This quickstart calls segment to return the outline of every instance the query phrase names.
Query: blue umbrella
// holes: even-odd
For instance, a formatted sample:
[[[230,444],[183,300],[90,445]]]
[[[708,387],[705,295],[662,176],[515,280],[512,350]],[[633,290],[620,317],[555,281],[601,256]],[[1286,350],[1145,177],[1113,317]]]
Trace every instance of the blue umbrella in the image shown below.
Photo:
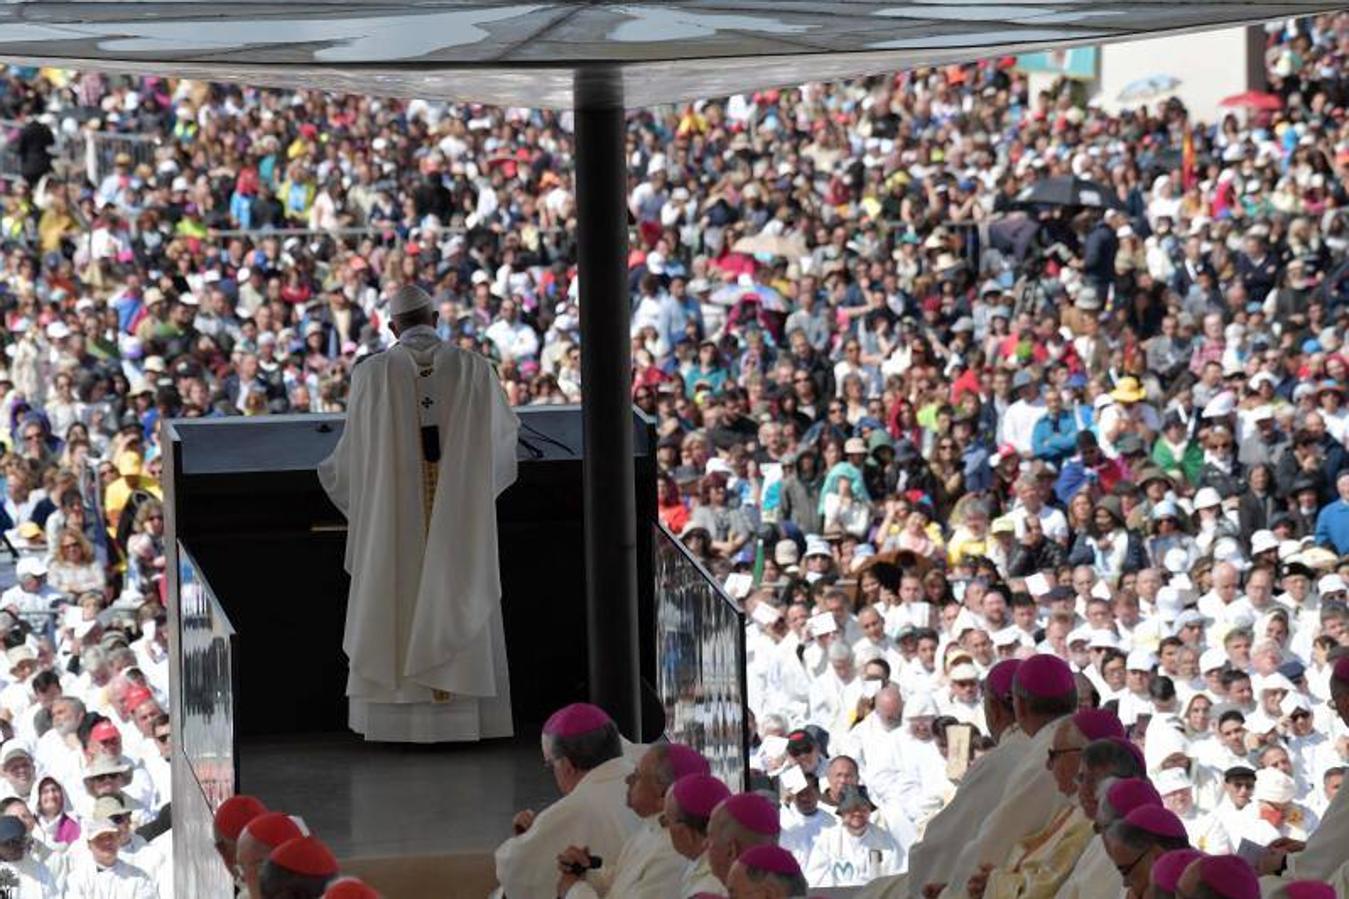
[[[1180,79],[1170,75],[1158,74],[1133,81],[1122,89],[1117,96],[1118,101],[1124,103],[1148,100],[1172,91],[1181,84]]]

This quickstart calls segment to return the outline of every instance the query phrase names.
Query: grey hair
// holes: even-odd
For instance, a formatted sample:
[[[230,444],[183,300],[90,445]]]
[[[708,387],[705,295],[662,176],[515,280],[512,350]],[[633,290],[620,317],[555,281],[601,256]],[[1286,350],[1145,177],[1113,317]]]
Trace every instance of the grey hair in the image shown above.
[[[1146,773],[1137,755],[1119,742],[1109,739],[1101,739],[1092,742],[1084,749],[1082,758],[1083,764],[1092,769],[1106,769],[1112,777],[1122,778],[1145,777]]]
[[[107,654],[100,647],[92,646],[84,649],[80,654],[80,665],[82,670],[87,672],[98,669],[105,666],[108,662]]]
[[[808,896],[809,886],[807,881],[803,874],[788,875],[765,871],[746,866],[746,873],[751,882],[759,883],[766,882],[777,885],[786,891],[784,895],[788,897],[804,897]]]

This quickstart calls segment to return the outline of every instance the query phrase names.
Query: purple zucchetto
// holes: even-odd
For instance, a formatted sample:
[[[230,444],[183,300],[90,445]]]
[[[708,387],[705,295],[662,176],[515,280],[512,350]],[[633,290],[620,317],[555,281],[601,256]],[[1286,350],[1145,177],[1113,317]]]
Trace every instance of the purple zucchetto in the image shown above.
[[[1187,834],[1182,821],[1173,813],[1159,805],[1143,805],[1132,810],[1124,818],[1126,823],[1157,837],[1175,839],[1185,838]]]
[[[1150,872],[1151,881],[1155,886],[1172,893],[1177,892],[1179,880],[1187,868],[1195,861],[1205,856],[1205,852],[1196,849],[1188,848],[1168,851],[1157,858]]]
[[[1201,883],[1226,899],[1260,899],[1261,895],[1258,878],[1251,866],[1239,856],[1231,855],[1205,857],[1199,861]]]
[[[1014,677],[1021,664],[1021,659],[1005,659],[994,665],[988,672],[985,682],[985,689],[1001,702],[1006,703],[1010,701]]]
[[[692,817],[701,818],[709,818],[716,807],[730,796],[730,790],[718,779],[710,775],[692,774],[679,779],[671,788],[676,802],[681,810]]]
[[[1332,670],[1333,679],[1349,687],[1349,655],[1338,658]]]
[[[665,756],[673,774],[673,780],[678,780],[689,775],[710,775],[710,766],[706,758],[696,750],[684,744],[678,743],[670,743],[665,746]]]
[[[613,724],[609,715],[597,706],[587,703],[573,703],[558,710],[548,718],[543,727],[544,734],[565,739],[596,731]]]
[[[777,836],[781,830],[778,809],[763,797],[754,793],[738,793],[726,799],[723,804],[728,814],[739,824],[754,833],[766,836]]]
[[[750,869],[792,877],[801,876],[801,869],[794,856],[787,850],[775,845],[763,845],[749,848],[742,853],[736,861]]]
[[[1317,880],[1299,880],[1288,883],[1284,888],[1283,892],[1287,899],[1336,899],[1336,890],[1326,882]]]
[[[1075,681],[1071,669],[1066,662],[1056,656],[1045,654],[1038,654],[1024,660],[1017,669],[1014,678],[1015,685],[1031,696],[1044,699],[1060,698],[1066,696],[1075,690]]]
[[[1143,778],[1126,778],[1113,782],[1106,791],[1105,799],[1118,816],[1124,817],[1139,807],[1162,805],[1160,795],[1150,782]]]
[[[1125,732],[1122,724],[1114,712],[1104,709],[1088,709],[1078,710],[1072,717],[1073,723],[1085,738],[1089,741],[1111,738],[1123,739]]]

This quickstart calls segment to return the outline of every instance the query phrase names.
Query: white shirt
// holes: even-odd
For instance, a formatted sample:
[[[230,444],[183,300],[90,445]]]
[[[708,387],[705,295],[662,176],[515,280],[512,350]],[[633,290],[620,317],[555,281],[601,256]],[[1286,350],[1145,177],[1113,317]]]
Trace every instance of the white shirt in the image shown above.
[[[1042,401],[1029,402],[1019,399],[1008,407],[1001,421],[1003,441],[1013,446],[1022,456],[1029,457],[1033,452],[1033,434],[1035,426],[1047,412]]]
[[[792,805],[787,805],[780,810],[780,831],[778,845],[792,853],[804,872],[812,850],[820,834],[825,830],[839,826],[838,819],[829,811],[821,805],[814,814],[807,816],[802,814]]]
[[[145,872],[120,859],[110,868],[101,868],[90,858],[85,862],[74,865],[66,879],[64,895],[65,899],[159,899],[153,882]]]
[[[19,879],[17,892],[11,894],[11,899],[58,899],[62,894],[54,877],[47,867],[30,856],[25,856],[16,862],[0,862],[0,871],[11,874]]]
[[[887,830],[874,824],[869,824],[861,836],[855,836],[842,825],[822,831],[815,843],[805,870],[807,881],[812,888],[820,888],[864,885],[878,877],[900,874],[907,870],[907,854]]]
[[[664,899],[676,890],[687,867],[687,860],[678,854],[671,843],[668,833],[660,824],[660,816],[656,815],[642,820],[638,828],[627,840],[612,865],[606,859],[601,870],[574,884],[565,895],[565,899],[589,899],[602,895],[625,899]]]

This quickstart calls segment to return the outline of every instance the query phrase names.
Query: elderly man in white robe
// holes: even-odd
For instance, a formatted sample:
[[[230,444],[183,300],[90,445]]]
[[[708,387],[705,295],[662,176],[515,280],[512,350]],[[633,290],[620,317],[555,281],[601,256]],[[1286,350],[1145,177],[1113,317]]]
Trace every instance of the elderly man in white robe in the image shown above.
[[[1021,759],[1029,742],[1027,735],[1016,723],[1012,694],[1014,676],[1022,661],[1015,658],[996,663],[989,671],[984,684],[985,713],[992,737],[998,741],[997,746],[966,774],[950,803],[927,823],[922,839],[910,849],[908,874],[876,880],[863,894],[867,899],[899,899],[920,895],[923,884],[946,882],[946,872],[953,866],[966,841],[976,832],[981,821],[995,806],[1007,788],[1007,778]]]
[[[702,892],[720,893],[720,883],[712,871],[708,853],[710,820],[714,810],[732,794],[723,782],[711,775],[691,774],[681,778],[665,793],[664,816],[671,844],[684,861],[684,867],[677,887],[665,895],[684,899]]]
[[[587,846],[571,846],[560,855],[558,861],[561,873],[556,894],[565,899],[597,899],[601,896],[624,897],[628,899],[663,899],[676,889],[687,867],[687,862],[675,849],[661,820],[667,791],[680,778],[690,775],[708,775],[710,767],[706,759],[694,749],[679,743],[661,743],[649,747],[627,779],[627,805],[641,820],[640,827],[627,839],[614,862],[601,856],[602,866],[593,872],[588,869],[591,852]]]
[[[616,725],[602,709],[585,703],[575,703],[555,712],[543,726],[542,749],[545,764],[551,769],[562,798],[537,814],[527,809],[516,815],[513,824],[515,835],[500,845],[495,852],[496,872],[501,894],[512,899],[557,899],[558,856],[572,846],[586,847],[590,855],[605,859],[617,859],[626,841],[642,824],[628,804],[626,779],[633,766],[623,753],[623,745]]]
[[[515,480],[518,422],[489,362],[482,356],[441,342],[435,330],[436,312],[430,296],[411,285],[400,288],[391,300],[391,328],[399,341],[387,351],[366,357],[353,370],[346,423],[338,445],[317,471],[323,488],[349,522],[344,565],[351,576],[343,649],[349,660],[350,727],[370,740],[405,742],[473,741],[513,734],[504,635],[501,622],[495,500]]]

